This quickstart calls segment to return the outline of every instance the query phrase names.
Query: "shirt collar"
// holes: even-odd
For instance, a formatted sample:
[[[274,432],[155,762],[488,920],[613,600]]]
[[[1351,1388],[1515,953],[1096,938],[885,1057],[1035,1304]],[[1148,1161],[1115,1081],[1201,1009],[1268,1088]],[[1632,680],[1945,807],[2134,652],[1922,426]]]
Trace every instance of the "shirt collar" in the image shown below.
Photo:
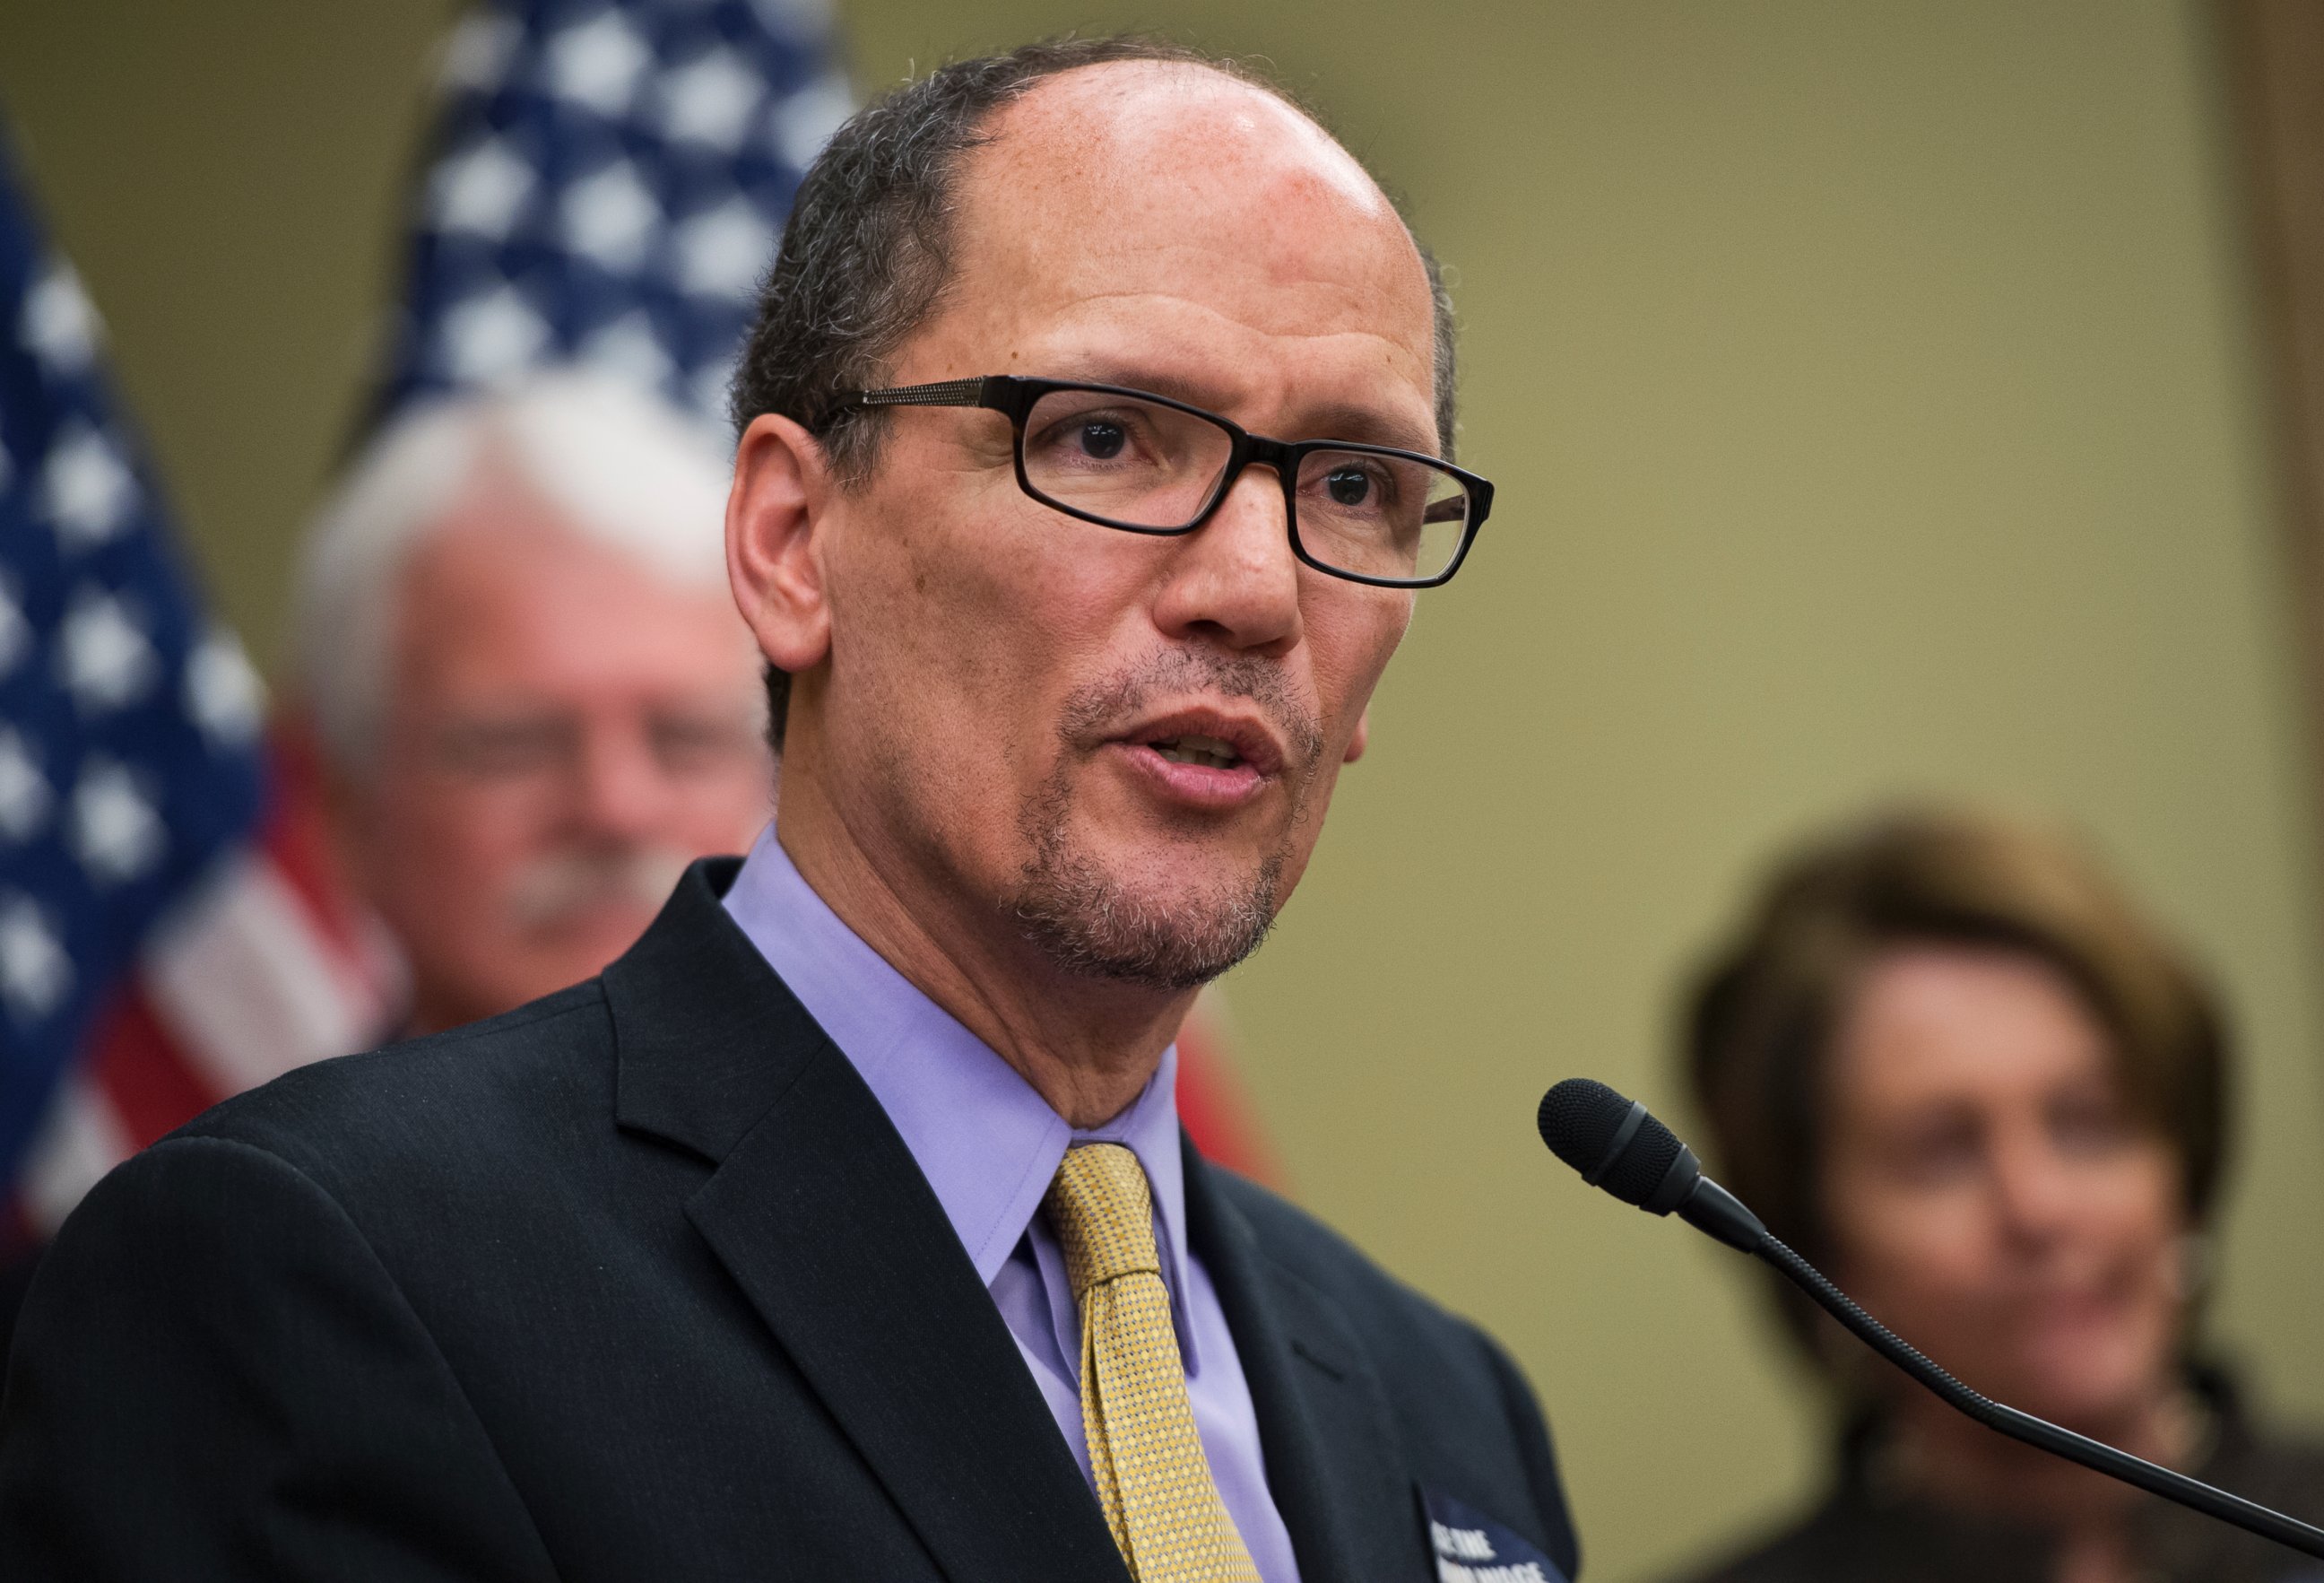
[[[1167,1049],[1154,1076],[1135,1101],[1110,1123],[1077,1133],[998,1054],[911,983],[839,918],[800,875],[769,824],[723,899],[725,910],[867,1083],[904,1140],[984,1282],[990,1286],[1029,1226],[1068,1147],[1084,1142],[1120,1143],[1136,1153],[1148,1177],[1157,1217],[1157,1251],[1183,1338],[1186,1262],[1184,1171],[1175,1097],[1176,1047]]]

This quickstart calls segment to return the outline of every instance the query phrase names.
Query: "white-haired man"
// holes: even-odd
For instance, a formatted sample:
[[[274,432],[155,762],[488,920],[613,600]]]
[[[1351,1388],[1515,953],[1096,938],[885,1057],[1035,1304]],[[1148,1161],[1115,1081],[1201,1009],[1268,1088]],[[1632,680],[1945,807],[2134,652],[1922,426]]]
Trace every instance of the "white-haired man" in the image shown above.
[[[771,808],[757,652],[727,589],[722,543],[728,465],[715,444],[647,398],[598,375],[557,371],[496,395],[446,399],[410,411],[369,446],[315,526],[297,591],[295,680],[324,752],[332,817],[352,880],[398,943],[410,972],[410,1022],[424,1032],[492,1015],[593,975],[634,941],[693,857],[744,849]]]

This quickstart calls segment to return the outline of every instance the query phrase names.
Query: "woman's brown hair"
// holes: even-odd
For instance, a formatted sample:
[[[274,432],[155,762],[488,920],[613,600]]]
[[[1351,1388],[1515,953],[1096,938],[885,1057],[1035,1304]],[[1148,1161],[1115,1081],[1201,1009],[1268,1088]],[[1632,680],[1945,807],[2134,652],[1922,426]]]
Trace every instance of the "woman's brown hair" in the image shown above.
[[[1804,849],[1779,866],[1738,938],[1713,957],[1688,1002],[1684,1047],[1694,1097],[1710,1124],[1718,1175],[1784,1241],[1815,1262],[1831,1256],[1819,1209],[1821,1071],[1834,1032],[1869,961],[1900,946],[1938,943],[2019,952],[2050,965],[2070,983],[2113,1042],[2126,1105],[2178,1157],[2190,1222],[2200,1227],[2211,1211],[2227,1152],[2227,1039],[2217,1003],[2199,973],[2074,843],[2013,821],[1973,811],[1917,810],[1892,814]],[[1812,1353],[1811,1310],[1785,1301],[1785,1319]]]

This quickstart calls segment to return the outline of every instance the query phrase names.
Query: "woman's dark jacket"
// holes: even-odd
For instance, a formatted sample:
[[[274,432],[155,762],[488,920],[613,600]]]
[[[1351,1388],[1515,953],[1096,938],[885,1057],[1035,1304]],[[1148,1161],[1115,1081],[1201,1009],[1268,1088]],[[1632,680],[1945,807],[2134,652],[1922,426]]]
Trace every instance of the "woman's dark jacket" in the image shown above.
[[[1696,1575],[1700,1583],[2052,1583],[2054,1540],[2040,1530],[1943,1510],[1894,1488],[1880,1475],[1880,1430],[1867,1424],[1846,1439],[1837,1488],[1804,1520],[1715,1569]],[[2324,1564],[2161,1499],[2141,1495],[2132,1515],[2132,1550],[2142,1583],[2324,1583]],[[2211,1415],[2206,1449],[2190,1470],[2197,1477],[2314,1524],[2324,1525],[2324,1443],[2264,1434],[2255,1427],[2227,1380],[2208,1370],[2196,1382]]]

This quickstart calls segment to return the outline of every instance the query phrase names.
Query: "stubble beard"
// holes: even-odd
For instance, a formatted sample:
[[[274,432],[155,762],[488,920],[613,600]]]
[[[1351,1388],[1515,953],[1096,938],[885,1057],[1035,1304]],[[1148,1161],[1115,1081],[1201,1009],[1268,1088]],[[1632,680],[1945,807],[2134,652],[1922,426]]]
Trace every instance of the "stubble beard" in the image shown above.
[[[1009,903],[1024,938],[1070,975],[1167,991],[1194,989],[1222,975],[1255,951],[1270,930],[1283,899],[1279,892],[1296,832],[1308,815],[1307,795],[1321,753],[1321,734],[1314,719],[1290,698],[1277,671],[1263,662],[1176,649],[1122,676],[1085,686],[1069,697],[1059,725],[1060,755],[1057,769],[1019,810],[1019,827],[1031,851]],[[1295,783],[1294,805],[1277,846],[1244,878],[1167,896],[1143,893],[1102,866],[1073,837],[1074,776],[1082,744],[1096,730],[1132,715],[1141,699],[1166,687],[1196,684],[1258,702],[1289,738],[1290,754],[1285,769]]]

